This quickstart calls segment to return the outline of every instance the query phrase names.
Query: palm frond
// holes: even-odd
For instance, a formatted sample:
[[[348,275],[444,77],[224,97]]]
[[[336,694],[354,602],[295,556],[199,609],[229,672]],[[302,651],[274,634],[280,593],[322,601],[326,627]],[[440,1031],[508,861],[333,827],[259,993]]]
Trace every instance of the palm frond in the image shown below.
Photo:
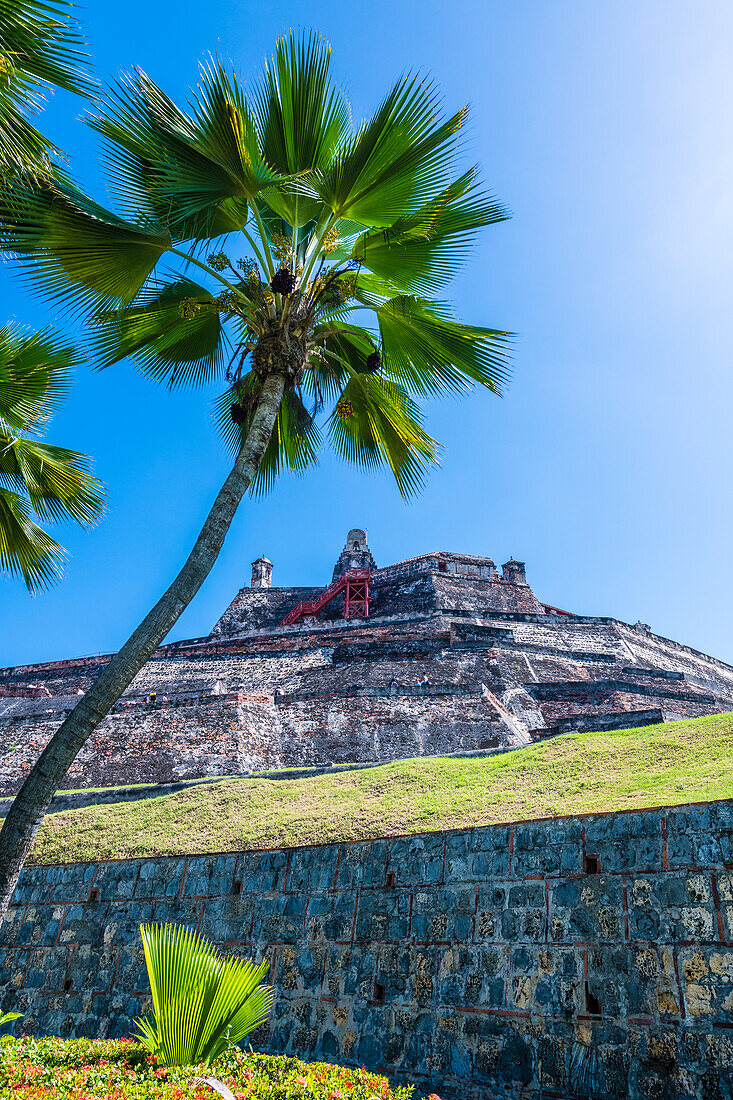
[[[367,122],[331,166],[313,171],[301,185],[304,192],[317,196],[338,216],[370,227],[388,227],[401,217],[418,210],[446,187],[456,154],[456,135],[467,117],[465,108],[442,122],[438,96],[434,86],[415,77],[408,77],[399,81],[385,99],[371,120]]]
[[[177,240],[212,238],[245,227],[248,201],[281,180],[262,159],[253,120],[242,89],[234,75],[213,58],[201,66],[199,86],[192,96],[192,114],[181,110],[148,75],[138,70],[120,80],[107,95],[103,104],[88,121],[90,126],[105,137],[105,152],[115,197],[128,212],[147,205],[160,223],[166,225]]]
[[[90,472],[90,461],[85,455],[31,438],[45,428],[53,413],[69,390],[72,368],[80,358],[67,341],[49,329],[34,333],[7,323],[0,331],[0,571],[22,576],[29,590],[36,591],[50,584],[60,576],[64,557],[63,548],[34,521],[33,514],[46,521],[72,520],[84,526],[94,524],[102,515],[104,499],[103,486]]]
[[[68,342],[50,329],[33,332],[8,323],[0,328],[0,429],[15,433],[36,432],[44,426],[69,392],[73,369],[81,358]]]
[[[470,253],[479,230],[507,219],[509,214],[505,207],[483,189],[477,181],[477,169],[473,168],[447,187],[434,199],[416,212],[399,219],[387,229],[367,231],[356,239],[352,252],[353,258],[399,289],[425,294],[429,293],[451,281]]]
[[[29,123],[27,116],[41,108],[48,89],[54,86],[82,94],[90,94],[95,86],[89,75],[89,58],[80,28],[73,16],[73,5],[65,0],[20,0],[14,3],[7,2],[0,5],[0,176],[7,173],[47,173],[52,159],[60,151]]]
[[[350,133],[350,110],[347,100],[330,79],[331,46],[317,34],[302,35],[298,39],[292,31],[288,35],[277,40],[273,58],[265,64],[264,71],[252,94],[253,110],[264,158],[270,166],[285,176],[294,175],[320,167],[327,167]]]
[[[343,148],[351,132],[349,105],[345,97],[334,85],[330,76],[330,45],[315,33],[298,37],[292,32],[277,40],[274,56],[265,65],[263,74],[252,92],[253,112],[263,155],[266,162],[284,177],[299,176],[316,168],[327,168],[338,151]],[[301,228],[317,217],[322,204],[318,199],[281,187],[262,196],[292,227]]]
[[[62,547],[46,532],[32,520],[30,505],[26,498],[0,485],[0,571],[11,576],[21,576],[30,592],[34,593],[48,587],[60,577],[66,555]]]
[[[478,383],[499,394],[508,377],[508,347],[511,336],[507,332],[463,324],[453,320],[447,307],[440,303],[402,294],[385,302],[376,309],[381,334],[384,369],[413,395],[436,396],[452,393],[464,393]]]
[[[371,470],[385,465],[391,469],[403,497],[413,496],[421,487],[428,469],[438,461],[438,444],[423,430],[417,406],[397,384],[379,376],[361,374],[351,376],[327,422],[330,441],[336,453],[351,463]]]
[[[181,278],[169,283],[149,283],[131,304],[123,309],[100,312],[91,319],[90,356],[98,369],[102,369],[129,357],[137,363],[144,374],[171,387],[207,384],[221,371],[226,351],[229,345],[217,301],[206,288],[190,279]]]
[[[2,118],[0,125],[0,186],[5,186],[3,176],[15,176],[19,174],[37,174],[49,172],[52,158],[60,156],[61,151],[24,117],[23,109],[26,104],[26,98],[24,94],[13,95],[8,89],[0,90],[0,114]]]
[[[14,254],[29,283],[49,299],[65,304],[75,312],[107,308],[133,299],[161,257],[172,246],[168,231],[158,226],[131,223],[100,206],[69,181],[54,180],[35,187],[17,183],[0,193],[0,247]]]
[[[0,432],[0,485],[27,495],[34,513],[42,519],[49,521],[73,520],[85,526],[96,523],[103,513],[104,497],[102,485],[90,472],[88,458],[83,454],[36,440],[13,436]]]
[[[15,0],[0,7],[0,48],[12,71],[23,74],[24,78],[78,93],[89,94],[96,86],[89,76],[90,58],[80,26],[73,16],[75,5],[68,0]]]

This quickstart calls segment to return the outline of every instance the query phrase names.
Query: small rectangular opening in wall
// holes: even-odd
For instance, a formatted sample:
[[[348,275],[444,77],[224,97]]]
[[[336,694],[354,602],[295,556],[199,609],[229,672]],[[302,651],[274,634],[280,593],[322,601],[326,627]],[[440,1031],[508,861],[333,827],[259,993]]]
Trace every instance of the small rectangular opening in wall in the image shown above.
[[[99,899],[99,891],[96,887],[91,889],[89,899],[92,903]]]
[[[588,981],[585,984],[585,992],[586,1012],[590,1015],[602,1015],[602,1008],[600,999],[593,994],[590,990]]]
[[[68,992],[72,990],[73,986],[73,979],[65,979],[63,985],[63,991]]]
[[[394,888],[395,884],[395,873],[392,871],[387,873],[386,882],[386,886],[390,888]]]
[[[385,986],[376,981],[375,980],[374,986],[373,1001],[379,1003],[383,1003],[385,998]]]
[[[232,887],[232,891],[231,891],[233,895],[237,895],[241,894],[242,890],[242,880],[235,880]]]
[[[438,560],[438,567],[439,571],[444,572],[448,571],[447,570],[447,565],[446,561],[442,560]]]
[[[585,855],[583,859],[583,871],[587,874],[600,874],[600,861],[598,856],[592,855]]]

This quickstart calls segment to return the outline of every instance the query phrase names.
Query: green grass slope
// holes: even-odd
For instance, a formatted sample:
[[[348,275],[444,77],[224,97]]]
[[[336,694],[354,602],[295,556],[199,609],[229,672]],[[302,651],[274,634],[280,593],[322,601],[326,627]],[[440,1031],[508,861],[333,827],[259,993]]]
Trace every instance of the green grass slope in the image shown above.
[[[54,814],[45,820],[32,849],[31,862],[46,863],[289,846],[388,836],[542,817],[655,806],[733,797],[733,713],[629,730],[567,735],[521,750],[486,758],[414,759],[365,770],[301,779],[255,780],[231,779],[136,803],[92,807]]]

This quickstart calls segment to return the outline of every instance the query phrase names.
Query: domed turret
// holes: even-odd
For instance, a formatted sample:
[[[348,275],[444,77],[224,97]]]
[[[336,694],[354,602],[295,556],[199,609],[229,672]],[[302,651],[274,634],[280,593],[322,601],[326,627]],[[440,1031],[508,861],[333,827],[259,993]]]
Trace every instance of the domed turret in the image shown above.
[[[272,578],[273,564],[268,558],[263,555],[252,563],[252,569],[251,588],[270,588],[272,583]]]
[[[348,570],[375,570],[377,567],[373,557],[368,547],[366,530],[355,528],[348,532],[346,543],[334,568],[333,579],[341,575]]]
[[[513,584],[526,584],[526,567],[524,562],[517,561],[512,558],[502,566],[502,580],[507,581]]]

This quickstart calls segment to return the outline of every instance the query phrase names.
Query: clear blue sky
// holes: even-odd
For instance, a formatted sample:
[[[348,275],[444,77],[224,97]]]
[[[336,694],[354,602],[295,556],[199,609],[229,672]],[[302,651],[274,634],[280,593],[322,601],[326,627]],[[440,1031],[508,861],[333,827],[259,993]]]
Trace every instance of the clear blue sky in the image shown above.
[[[84,17],[100,77],[137,63],[178,98],[195,79],[197,60],[209,49],[232,58],[243,75],[255,72],[279,32],[292,26],[318,29],[332,41],[335,72],[349,88],[357,118],[371,111],[389,84],[406,68],[425,68],[439,81],[449,107],[472,104],[470,149],[491,187],[513,210],[515,219],[486,233],[470,269],[452,289],[463,319],[517,331],[513,381],[503,401],[482,393],[431,410],[429,428],[446,446],[443,463],[418,499],[406,506],[387,477],[367,477],[328,458],[306,479],[283,480],[268,499],[243,504],[213,573],[174,631],[173,638],[204,635],[249,575],[251,560],[264,551],[275,562],[275,583],[326,584],[348,527],[366,525],[378,565],[439,548],[527,560],[528,578],[541,598],[569,610],[649,622],[654,630],[733,662],[731,627],[731,487],[733,175],[732,51],[733,7],[729,1],[637,0],[371,0],[366,4],[168,0],[87,0]],[[32,600],[18,582],[0,581],[0,665],[110,650],[121,644],[181,565],[229,464],[210,421],[209,392],[169,393],[146,382],[125,365],[100,375],[82,371],[71,400],[53,427],[53,440],[90,452],[109,491],[109,514],[95,531],[60,530],[72,554],[64,582]],[[94,135],[75,120],[83,105],[71,97],[56,95],[45,128],[69,152],[74,173],[101,198]],[[39,325],[50,315],[2,270],[3,313]]]

